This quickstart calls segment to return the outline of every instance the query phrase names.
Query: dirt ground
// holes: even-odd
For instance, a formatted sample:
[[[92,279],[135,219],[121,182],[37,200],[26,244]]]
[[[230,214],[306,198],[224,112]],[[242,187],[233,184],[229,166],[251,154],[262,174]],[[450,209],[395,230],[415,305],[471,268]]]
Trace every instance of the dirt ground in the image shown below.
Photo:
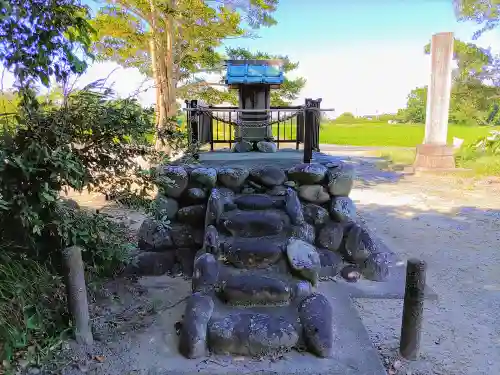
[[[476,180],[450,177],[424,175],[420,176],[406,176],[397,182],[376,184],[357,188],[352,194],[360,213],[367,223],[389,247],[403,258],[417,257],[428,263],[427,282],[438,294],[438,303],[426,302],[420,361],[404,365],[397,357],[397,351],[401,319],[402,301],[356,300],[356,304],[374,344],[379,350],[389,368],[389,374],[428,375],[479,375],[500,373],[500,291],[500,184],[497,179]]]
[[[417,257],[428,263],[427,282],[438,295],[438,302],[426,302],[424,324],[421,348],[421,360],[413,363],[405,363],[397,357],[397,351],[401,318],[402,300],[355,300],[356,305],[375,345],[383,357],[389,374],[414,375],[467,375],[500,374],[500,182],[496,179],[475,180],[450,176],[423,175],[419,176],[403,176],[396,179],[382,180],[373,179],[368,183],[359,183],[350,196],[357,204],[359,212],[371,229],[394,251],[403,258]],[[93,207],[126,220],[136,230],[144,215],[109,204],[100,196],[72,195],[82,206]],[[373,162],[361,169],[360,177],[361,182],[366,174],[372,177],[384,172],[377,171]]]

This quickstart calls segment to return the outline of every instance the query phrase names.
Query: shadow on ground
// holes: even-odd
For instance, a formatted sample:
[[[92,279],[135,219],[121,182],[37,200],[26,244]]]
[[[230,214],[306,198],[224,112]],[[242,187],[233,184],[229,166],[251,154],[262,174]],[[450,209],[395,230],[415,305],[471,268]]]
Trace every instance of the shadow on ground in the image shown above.
[[[422,355],[421,361],[404,365],[404,371],[410,370],[412,374],[483,375],[500,372],[500,361],[496,360],[496,353],[500,353],[500,317],[497,313],[500,308],[500,210],[457,205],[429,210],[415,208],[410,205],[391,205],[391,196],[377,204],[364,204],[360,195],[358,206],[359,211],[369,227],[395,252],[403,259],[415,257],[428,262],[427,283],[438,295],[439,301],[426,301],[421,349]],[[383,357],[388,369],[396,360],[401,320],[402,300],[387,300],[382,303],[373,300],[357,299],[355,303],[373,342]],[[391,374],[407,374],[402,370]]]

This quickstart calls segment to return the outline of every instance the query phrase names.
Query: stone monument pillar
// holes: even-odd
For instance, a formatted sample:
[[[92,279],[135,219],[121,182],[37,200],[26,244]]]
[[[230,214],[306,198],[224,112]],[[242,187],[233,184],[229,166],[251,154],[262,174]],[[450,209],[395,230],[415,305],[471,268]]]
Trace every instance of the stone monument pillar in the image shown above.
[[[455,167],[455,163],[453,153],[453,148],[447,145],[448,117],[452,79],[452,70],[453,48],[454,36],[452,32],[445,32],[432,35],[431,46],[431,77],[428,88],[426,116],[425,135],[423,144],[417,146],[417,152],[414,166],[416,170],[441,169],[451,169]]]

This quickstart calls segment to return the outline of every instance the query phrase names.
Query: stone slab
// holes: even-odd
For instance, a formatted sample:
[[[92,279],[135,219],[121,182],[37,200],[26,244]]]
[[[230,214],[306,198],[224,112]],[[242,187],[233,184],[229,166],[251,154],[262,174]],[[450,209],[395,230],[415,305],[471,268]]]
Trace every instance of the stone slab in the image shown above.
[[[397,262],[394,266],[390,267],[390,274],[388,280],[384,282],[375,282],[364,279],[360,279],[357,283],[350,283],[339,277],[335,277],[331,282],[338,286],[353,298],[386,299],[403,299],[405,291],[406,269],[406,262]],[[425,299],[433,301],[437,301],[439,296],[426,284],[425,295]]]
[[[333,287],[330,283],[321,283],[317,289],[329,299],[333,309],[334,321],[339,328],[334,331],[336,339],[332,358],[319,358],[308,353],[290,352],[279,358],[267,359],[213,355],[209,357],[196,359],[187,359],[178,354],[178,338],[175,328],[176,322],[180,320],[185,308],[185,303],[181,303],[160,312],[152,325],[148,328],[130,333],[122,337],[113,345],[108,344],[99,351],[107,359],[100,365],[99,374],[178,375],[198,374],[209,375],[259,374],[288,375],[386,375],[383,365],[356,310],[352,305],[350,298],[341,289]],[[169,293],[158,285],[147,287],[159,299],[162,294]],[[165,288],[168,284],[168,279],[164,278]],[[157,285],[160,278],[155,278]],[[169,299],[166,294],[162,298]]]

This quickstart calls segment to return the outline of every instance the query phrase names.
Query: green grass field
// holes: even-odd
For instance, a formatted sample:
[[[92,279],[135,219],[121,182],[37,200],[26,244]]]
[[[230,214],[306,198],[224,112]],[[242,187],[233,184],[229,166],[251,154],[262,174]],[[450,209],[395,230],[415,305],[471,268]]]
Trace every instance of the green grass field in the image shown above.
[[[360,146],[368,146],[413,147],[422,143],[424,136],[424,124],[390,124],[379,122],[371,122],[352,124],[342,124],[331,122],[325,122],[321,124],[320,137],[320,144],[330,144]],[[465,143],[473,142],[487,134],[493,127],[466,126],[450,125],[448,131],[448,140],[451,145],[453,137],[464,139]],[[296,135],[296,127],[294,121],[286,124],[280,124],[279,131],[279,139],[293,139]],[[220,125],[218,129],[214,126],[214,131],[215,139],[228,139],[229,135],[233,140],[233,135],[229,130],[229,126],[224,126]],[[273,125],[273,136],[277,138],[278,132],[278,125]]]
[[[382,146],[413,147],[422,142],[424,137],[424,124],[419,124],[412,125],[406,124],[391,124],[376,122],[371,122],[355,124],[340,124],[331,122],[326,124],[326,122],[321,125],[320,136],[320,143],[325,144],[351,145],[354,146]],[[479,138],[488,134],[492,127],[479,127],[450,125],[448,131],[448,140],[451,145],[453,136],[464,139],[465,143],[473,142]]]

